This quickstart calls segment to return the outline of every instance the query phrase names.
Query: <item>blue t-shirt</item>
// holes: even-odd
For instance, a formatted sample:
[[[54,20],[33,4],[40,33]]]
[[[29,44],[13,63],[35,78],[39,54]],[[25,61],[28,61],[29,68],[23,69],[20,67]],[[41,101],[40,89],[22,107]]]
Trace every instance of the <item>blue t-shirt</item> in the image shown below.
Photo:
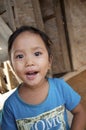
[[[18,93],[18,89],[7,99],[4,105],[2,117],[2,126],[1,124],[2,130],[69,130],[69,127],[67,118],[66,109],[67,109],[70,111],[74,109],[79,103],[81,98],[63,79],[51,78],[48,79],[49,85],[49,90],[48,95],[45,101],[44,100],[41,104],[35,105],[28,104],[23,101],[20,97]]]

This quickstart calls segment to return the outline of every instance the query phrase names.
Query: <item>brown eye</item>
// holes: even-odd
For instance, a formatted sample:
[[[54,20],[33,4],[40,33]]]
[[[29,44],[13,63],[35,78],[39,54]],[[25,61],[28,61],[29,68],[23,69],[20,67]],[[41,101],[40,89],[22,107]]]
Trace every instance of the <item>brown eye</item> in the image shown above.
[[[17,55],[16,58],[20,59],[24,57],[23,55]]]
[[[43,53],[40,52],[35,52],[35,56],[39,56]]]

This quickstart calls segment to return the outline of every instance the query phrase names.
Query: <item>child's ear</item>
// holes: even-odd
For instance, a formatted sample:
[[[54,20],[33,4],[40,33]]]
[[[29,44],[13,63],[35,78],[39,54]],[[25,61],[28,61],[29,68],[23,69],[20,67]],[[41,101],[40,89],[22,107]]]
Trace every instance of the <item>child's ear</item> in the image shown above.
[[[52,64],[53,60],[53,56],[51,54],[49,58],[50,65],[53,65]],[[50,67],[51,67],[52,66],[50,66]]]
[[[52,64],[53,58],[52,54],[49,58],[49,64],[48,68],[47,77],[52,77]]]
[[[49,68],[47,69],[51,70],[52,66],[53,58],[52,54],[49,58]]]

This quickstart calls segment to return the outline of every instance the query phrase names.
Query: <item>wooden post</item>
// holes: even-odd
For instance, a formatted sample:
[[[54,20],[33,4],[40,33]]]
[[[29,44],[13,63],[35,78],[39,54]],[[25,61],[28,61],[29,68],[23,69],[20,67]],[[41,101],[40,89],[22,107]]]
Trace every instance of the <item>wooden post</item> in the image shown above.
[[[9,24],[9,25],[13,31],[16,30],[15,21],[15,15],[14,8],[13,1],[9,0],[5,0],[5,6],[7,7],[5,7],[7,11],[7,16]]]
[[[38,0],[32,0],[32,3],[35,16],[35,20],[37,27],[43,31],[44,31],[44,26],[41,12],[40,5]]]

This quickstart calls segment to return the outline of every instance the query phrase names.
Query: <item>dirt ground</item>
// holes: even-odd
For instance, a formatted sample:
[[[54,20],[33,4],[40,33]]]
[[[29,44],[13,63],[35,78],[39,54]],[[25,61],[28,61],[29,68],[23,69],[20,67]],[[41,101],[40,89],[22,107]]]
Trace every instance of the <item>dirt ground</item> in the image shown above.
[[[84,106],[86,111],[86,71],[84,71],[79,74],[71,78],[67,81],[73,88],[74,89],[81,95],[82,99],[82,103]]]

